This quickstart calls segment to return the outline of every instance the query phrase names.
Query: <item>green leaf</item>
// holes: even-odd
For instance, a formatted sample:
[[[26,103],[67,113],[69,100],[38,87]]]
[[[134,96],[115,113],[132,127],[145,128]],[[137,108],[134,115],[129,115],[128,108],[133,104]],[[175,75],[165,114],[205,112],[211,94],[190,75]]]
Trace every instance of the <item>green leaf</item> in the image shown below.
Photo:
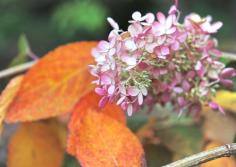
[[[27,61],[27,57],[30,53],[31,51],[28,40],[27,39],[25,34],[21,34],[18,40],[18,54],[13,60],[10,64],[9,66],[14,66],[16,65],[25,63]]]
[[[162,144],[164,144],[168,149],[172,151],[176,154],[178,154],[178,157],[183,157],[188,156],[201,151],[201,148],[203,143],[203,139],[202,134],[199,127],[193,126],[175,126],[173,127],[160,130],[157,131],[156,134],[160,139]]]
[[[146,144],[148,145],[144,145],[145,154],[146,156],[147,166],[149,167],[153,167],[162,166],[167,164],[171,162],[172,160],[172,152],[167,149],[167,148],[162,145]]]

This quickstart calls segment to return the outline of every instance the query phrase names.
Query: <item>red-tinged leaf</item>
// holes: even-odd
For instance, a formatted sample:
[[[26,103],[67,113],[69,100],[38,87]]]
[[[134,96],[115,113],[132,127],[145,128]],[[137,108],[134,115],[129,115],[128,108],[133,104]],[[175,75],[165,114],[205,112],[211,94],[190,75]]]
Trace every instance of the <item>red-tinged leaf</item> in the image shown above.
[[[124,125],[101,112],[97,112],[97,111],[88,107],[82,119],[78,120],[80,123],[76,129],[74,138],[75,142],[76,156],[80,163],[84,167],[116,167],[114,166],[125,167],[129,166],[136,167],[140,167],[144,166],[144,153],[141,145],[139,141],[135,135]]]
[[[20,126],[10,140],[8,148],[8,159],[7,163],[8,167],[61,167],[63,162],[64,150],[64,145],[62,142],[65,137],[65,131],[64,127],[56,126],[54,120],[50,121],[38,122],[29,123],[25,123]]]
[[[3,128],[1,127],[3,126],[2,124],[4,119],[9,106],[13,100],[20,87],[21,81],[22,83],[23,76],[18,76],[14,78],[8,83],[8,84],[1,94],[0,99],[0,136]]]
[[[71,110],[81,97],[93,89],[94,86],[90,83],[94,78],[89,74],[88,69],[88,65],[93,63],[93,58],[91,55],[91,48],[96,47],[96,42],[79,42],[75,43],[69,44],[60,47],[50,52],[43,58],[33,67],[28,72],[25,76],[19,91],[16,97],[10,107],[6,119],[7,122],[28,121],[36,120],[56,116],[68,112]]]
[[[101,112],[125,125],[126,124],[126,120],[124,112],[120,109],[120,107],[115,104],[107,104],[104,108],[100,108],[98,107],[98,103],[100,99],[100,95],[99,97],[94,91],[89,93],[81,99],[79,103],[77,104],[70,120],[69,127],[69,129],[71,130],[71,134],[70,132],[69,137],[67,145],[67,149],[70,154],[75,155],[76,155],[76,149],[75,144],[76,146],[76,142],[74,139],[76,138],[76,134],[78,130],[77,127],[79,127],[80,121],[81,120],[82,120],[88,109],[88,108],[91,109],[95,110],[97,112]]]
[[[94,166],[99,167],[115,167],[113,166],[125,167],[129,166],[136,167],[140,167],[144,166],[144,153],[141,145],[137,137],[125,126],[124,119],[124,113],[114,104],[108,104],[104,109],[100,109],[97,107],[98,97],[94,93],[90,93],[80,101],[75,109],[74,109],[69,127],[70,135],[68,141],[68,152],[73,155],[76,156],[80,163],[84,167],[90,167]]]

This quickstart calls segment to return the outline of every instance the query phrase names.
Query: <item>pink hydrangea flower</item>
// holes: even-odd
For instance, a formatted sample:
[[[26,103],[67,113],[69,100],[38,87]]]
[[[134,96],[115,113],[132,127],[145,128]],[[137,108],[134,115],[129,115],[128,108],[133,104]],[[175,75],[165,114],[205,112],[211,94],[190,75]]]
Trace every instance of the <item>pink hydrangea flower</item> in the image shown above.
[[[101,96],[99,106],[102,107],[109,102],[115,102],[130,115],[139,110],[145,103],[151,110],[156,103],[163,105],[167,103],[171,103],[180,116],[184,111],[189,111],[196,114],[202,109],[201,104],[207,104],[213,109],[223,112],[223,108],[210,100],[214,94],[217,85],[221,84],[230,89],[233,85],[231,78],[236,76],[236,71],[232,68],[226,68],[219,60],[221,54],[217,47],[217,41],[212,35],[218,31],[222,26],[221,22],[210,23],[213,19],[209,16],[202,18],[197,14],[193,13],[185,17],[184,22],[180,23],[178,19],[180,13],[177,8],[177,0],[176,4],[171,7],[167,15],[157,11],[156,18],[154,14],[150,13],[143,15],[137,11],[133,13],[127,31],[120,30],[119,25],[111,18],[107,19],[113,29],[110,33],[107,40],[103,40],[98,43],[97,47],[92,50],[92,54],[96,62],[96,65],[90,65],[90,73],[97,78],[93,83],[97,85],[95,92]]]

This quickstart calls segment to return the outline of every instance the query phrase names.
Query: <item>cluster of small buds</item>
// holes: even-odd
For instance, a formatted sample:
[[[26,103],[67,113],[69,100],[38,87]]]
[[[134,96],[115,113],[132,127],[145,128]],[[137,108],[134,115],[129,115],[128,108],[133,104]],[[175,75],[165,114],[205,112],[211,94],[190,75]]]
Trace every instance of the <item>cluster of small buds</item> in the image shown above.
[[[113,29],[110,33],[107,41],[100,41],[96,48],[91,51],[96,61],[97,65],[90,65],[90,72],[98,79],[94,82],[97,86],[96,93],[102,96],[98,106],[102,107],[108,102],[115,102],[128,112],[131,116],[133,112],[137,111],[145,104],[150,107],[157,103],[163,105],[170,102],[179,113],[185,111],[199,112],[203,104],[208,104],[212,109],[223,111],[221,107],[210,100],[214,95],[217,87],[221,84],[229,88],[233,86],[233,82],[229,79],[236,75],[234,68],[226,68],[219,60],[221,53],[217,48],[217,40],[211,36],[222,26],[222,22],[216,22],[211,25],[211,17],[202,18],[196,14],[191,14],[185,17],[183,23],[178,23],[179,13],[176,6],[172,6],[169,11],[167,16],[160,12],[155,15],[151,13],[142,16],[140,12],[134,12],[127,31],[121,30],[116,22],[110,18],[107,19]]]

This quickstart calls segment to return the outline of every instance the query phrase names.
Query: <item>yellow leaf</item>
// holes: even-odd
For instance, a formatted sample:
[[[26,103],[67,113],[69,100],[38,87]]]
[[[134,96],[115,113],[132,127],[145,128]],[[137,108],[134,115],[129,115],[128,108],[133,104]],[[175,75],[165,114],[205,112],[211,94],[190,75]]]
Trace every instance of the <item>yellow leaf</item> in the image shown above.
[[[9,106],[13,100],[20,87],[21,81],[22,83],[23,76],[18,76],[12,79],[11,80],[1,94],[0,99],[0,136],[3,128],[1,127],[3,126],[2,124]]]
[[[7,160],[8,167],[61,167],[63,161],[64,149],[62,143],[61,136],[58,132],[61,130],[63,131],[64,129],[59,130],[54,121],[44,121],[42,122],[23,123],[17,130],[10,140],[8,148],[8,162]]]
[[[232,92],[223,90],[222,91],[218,91],[216,94],[215,98],[213,98],[213,101],[220,105],[221,106],[225,109],[233,112],[236,113],[236,92]]]

